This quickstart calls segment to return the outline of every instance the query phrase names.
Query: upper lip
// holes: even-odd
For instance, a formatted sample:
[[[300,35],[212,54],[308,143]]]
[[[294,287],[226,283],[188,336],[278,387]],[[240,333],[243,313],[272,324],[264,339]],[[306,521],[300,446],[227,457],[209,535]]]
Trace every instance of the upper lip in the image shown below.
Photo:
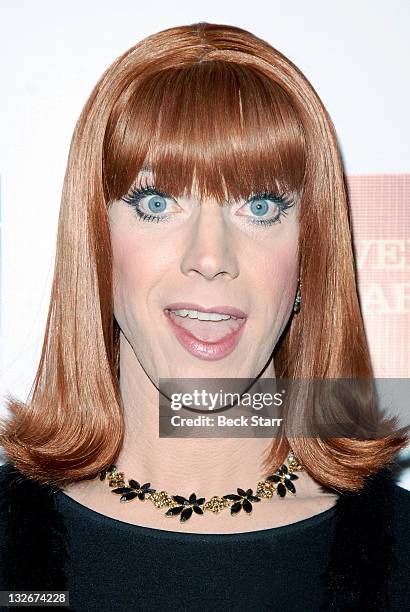
[[[209,307],[207,308],[200,305],[193,303],[179,302],[177,303],[173,303],[166,306],[164,310],[180,310],[184,309],[193,310],[209,313],[227,314],[239,318],[248,318],[245,312],[235,307],[226,305],[221,305]]]

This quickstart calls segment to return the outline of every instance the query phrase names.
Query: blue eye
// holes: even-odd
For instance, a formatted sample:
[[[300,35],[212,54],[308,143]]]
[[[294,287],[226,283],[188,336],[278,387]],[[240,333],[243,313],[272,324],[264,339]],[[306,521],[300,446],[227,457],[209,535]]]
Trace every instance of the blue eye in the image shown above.
[[[166,209],[168,204],[167,200],[173,200],[175,199],[163,192],[158,190],[153,187],[149,186],[150,187],[138,188],[133,187],[129,193],[121,198],[123,201],[131,205],[141,220],[154,222],[167,221],[170,217],[167,215],[161,215],[156,213],[162,213]],[[154,214],[149,214],[142,209],[142,202],[147,196],[151,196],[146,203],[149,211]]]
[[[156,195],[149,198],[147,205],[152,212],[163,212],[165,209],[167,204],[165,198],[159,195]]]
[[[242,216],[248,217],[247,222],[254,225],[267,226],[281,222],[281,217],[287,215],[287,210],[295,204],[294,200],[287,198],[284,193],[279,195],[269,192],[255,193],[250,197],[242,208],[249,208],[251,214],[241,213],[235,213]],[[130,192],[121,198],[125,202],[132,206],[140,219],[144,221],[157,222],[169,221],[172,215],[166,214],[158,214],[164,212],[167,208],[170,200],[177,206],[175,199],[167,194],[154,188],[153,186],[139,188],[132,187]],[[144,206],[148,206],[148,210],[144,210]],[[142,204],[146,198],[147,202]]]
[[[248,222],[255,225],[266,226],[281,222],[281,217],[287,215],[287,210],[293,206],[295,202],[283,194],[278,195],[270,192],[261,192],[253,195],[249,198],[244,207],[248,207],[252,214],[250,215],[241,213],[240,216],[252,217],[253,214],[256,218],[251,218],[247,219]],[[262,218],[269,214],[269,210],[276,214]]]
[[[269,210],[269,204],[264,200],[255,200],[250,203],[250,207],[252,211],[255,215],[261,216],[266,214]]]

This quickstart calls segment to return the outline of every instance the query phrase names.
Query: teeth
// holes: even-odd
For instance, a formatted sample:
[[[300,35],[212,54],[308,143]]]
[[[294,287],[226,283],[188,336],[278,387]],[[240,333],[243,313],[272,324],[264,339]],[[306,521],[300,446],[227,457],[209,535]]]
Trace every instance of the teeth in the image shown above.
[[[237,318],[226,314],[214,313],[205,313],[200,311],[184,309],[178,310],[169,310],[173,313],[178,316],[184,317],[188,317],[191,319],[196,319],[204,321],[217,321],[226,320],[230,319],[237,320]]]

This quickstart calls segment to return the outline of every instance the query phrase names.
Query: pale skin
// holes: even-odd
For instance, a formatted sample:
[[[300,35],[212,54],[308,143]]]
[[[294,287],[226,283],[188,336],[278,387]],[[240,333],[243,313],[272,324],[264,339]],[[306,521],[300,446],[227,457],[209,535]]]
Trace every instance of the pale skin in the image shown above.
[[[123,446],[115,463],[127,478],[134,478],[141,483],[150,482],[153,488],[188,497],[194,491],[199,498],[236,492],[236,487],[256,489],[257,482],[263,479],[262,463],[272,442],[267,438],[159,438],[158,433],[158,378],[242,378],[275,377],[272,352],[292,312],[298,278],[298,207],[294,206],[275,224],[259,226],[247,221],[256,218],[246,201],[221,208],[216,201],[196,198],[194,188],[189,196],[167,201],[166,212],[169,222],[148,222],[138,218],[134,209],[122,200],[113,201],[108,210],[113,254],[114,314],[121,328],[120,349],[120,387],[125,413],[125,437]],[[68,486],[64,491],[72,498],[96,511],[116,519],[146,527],[184,532],[213,533],[236,533],[277,527],[310,517],[334,506],[337,496],[326,492],[305,472],[299,472],[296,496],[266,500],[254,504],[252,514],[241,513],[232,517],[227,509],[217,515],[206,511],[202,517],[195,514],[184,524],[176,517],[167,517],[149,501],[120,503],[119,496],[111,494],[107,482],[85,481]],[[230,305],[242,309],[248,316],[245,329],[234,351],[218,361],[204,361],[194,356],[176,341],[165,319],[164,306],[174,302],[194,302],[205,307],[220,304]],[[271,203],[265,218],[277,217],[278,209]],[[151,213],[147,196],[139,205],[144,212]],[[139,176],[139,184],[153,177],[144,173]]]

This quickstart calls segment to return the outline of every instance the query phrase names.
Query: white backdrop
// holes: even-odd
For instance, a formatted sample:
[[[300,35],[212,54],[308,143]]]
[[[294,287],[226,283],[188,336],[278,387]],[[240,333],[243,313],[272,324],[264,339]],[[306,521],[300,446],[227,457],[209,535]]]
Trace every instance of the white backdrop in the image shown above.
[[[0,159],[1,197],[0,396],[9,391],[25,400],[32,383],[40,351],[51,285],[60,196],[71,136],[81,110],[96,81],[113,60],[146,35],[172,26],[202,21],[232,24],[245,28],[270,42],[298,65],[315,87],[334,121],[343,152],[347,175],[409,173],[410,149],[410,128],[408,118],[410,103],[409,65],[410,49],[410,3],[405,0],[344,0],[330,3],[322,0],[214,1],[199,3],[180,0],[175,4],[161,0],[149,3],[126,0],[116,3],[111,0],[29,1],[2,2],[1,66],[3,87],[0,117],[1,140]],[[410,489],[410,470],[403,473],[401,484]]]

